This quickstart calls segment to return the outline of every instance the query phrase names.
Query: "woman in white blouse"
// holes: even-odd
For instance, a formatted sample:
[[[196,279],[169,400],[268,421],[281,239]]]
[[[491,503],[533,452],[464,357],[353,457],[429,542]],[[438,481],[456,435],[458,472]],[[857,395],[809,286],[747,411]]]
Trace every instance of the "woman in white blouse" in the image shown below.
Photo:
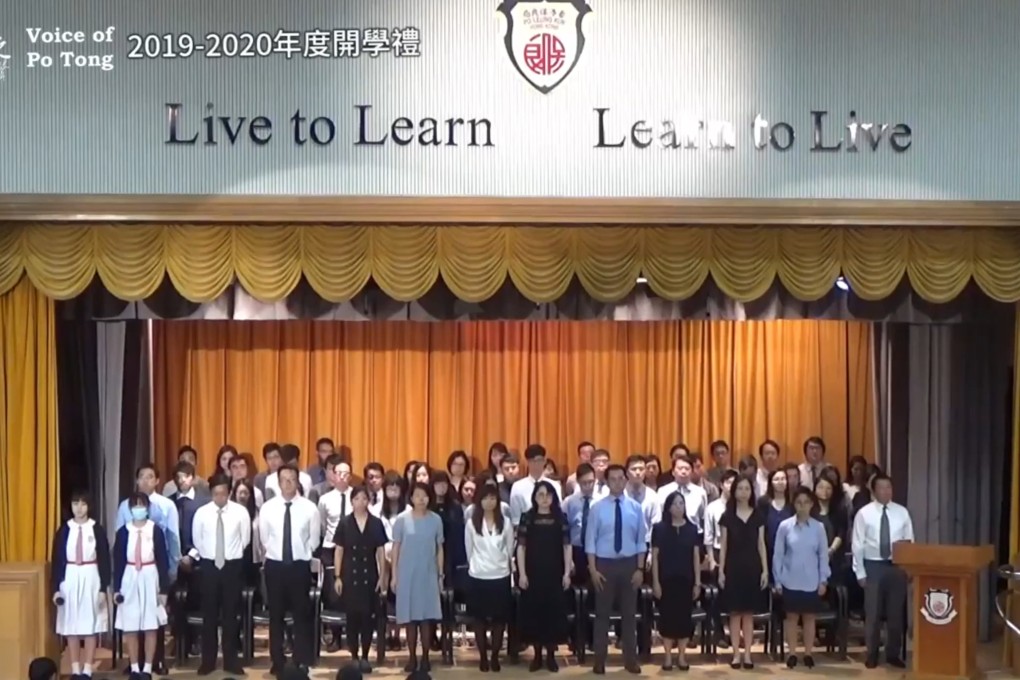
[[[475,635],[479,653],[479,669],[483,672],[500,670],[499,653],[511,609],[511,562],[513,551],[513,529],[508,517],[502,512],[498,490],[495,486],[487,484],[479,489],[474,510],[465,526],[465,544],[468,562],[468,612],[475,623]],[[486,637],[491,630],[491,643]]]

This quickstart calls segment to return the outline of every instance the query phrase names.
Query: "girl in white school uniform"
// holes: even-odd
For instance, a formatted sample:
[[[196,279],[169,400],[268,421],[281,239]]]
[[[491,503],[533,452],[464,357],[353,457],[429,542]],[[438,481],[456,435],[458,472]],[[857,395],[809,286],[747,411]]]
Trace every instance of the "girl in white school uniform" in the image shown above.
[[[98,635],[107,632],[109,623],[108,615],[107,592],[111,577],[110,551],[105,529],[90,517],[90,500],[86,493],[78,491],[71,494],[71,519],[57,529],[54,536],[51,555],[51,582],[54,588],[53,601],[57,607],[56,622],[56,634],[66,638],[72,669],[71,680],[84,680],[92,677],[93,667]]]
[[[151,680],[152,662],[155,653],[157,629],[166,623],[166,594],[169,587],[168,558],[164,533],[149,517],[149,498],[137,491],[127,498],[133,520],[117,532],[113,553],[115,600],[118,604],[115,627],[124,633],[130,664],[130,680]],[[138,632],[144,632],[144,657],[139,649]]]

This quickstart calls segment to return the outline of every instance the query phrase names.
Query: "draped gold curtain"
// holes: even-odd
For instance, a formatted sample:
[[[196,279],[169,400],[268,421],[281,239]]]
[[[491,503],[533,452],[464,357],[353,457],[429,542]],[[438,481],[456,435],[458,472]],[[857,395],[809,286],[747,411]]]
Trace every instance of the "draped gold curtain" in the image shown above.
[[[0,295],[26,274],[45,294],[62,300],[80,294],[97,274],[113,295],[130,300],[151,296],[166,275],[187,299],[207,302],[224,292],[236,278],[256,299],[283,300],[304,276],[318,293],[331,302],[354,297],[371,278],[390,296],[403,302],[418,299],[441,277],[458,298],[474,302],[490,298],[509,277],[522,294],[539,303],[563,296],[574,276],[596,300],[611,301],[625,297],[641,273],[655,293],[670,300],[691,297],[710,274],[726,294],[742,302],[761,297],[777,278],[798,298],[811,301],[827,294],[842,271],[858,296],[876,300],[890,295],[905,276],[920,297],[935,303],[950,301],[972,280],[992,299],[1011,302],[1020,299],[1020,231],[1004,229],[829,228],[619,227],[252,226],[49,224],[0,224]]]
[[[48,557],[50,539],[60,517],[57,427],[56,358],[53,301],[34,288],[27,279],[21,279],[6,295],[0,295],[0,561],[45,561]]]
[[[263,442],[290,441],[301,445],[305,464],[311,460],[314,440],[326,434],[351,448],[356,468],[373,459],[395,468],[414,458],[442,466],[453,449],[466,449],[481,463],[491,442],[503,441],[520,450],[530,442],[544,443],[557,463],[573,465],[576,443],[587,438],[609,449],[617,461],[634,452],[655,452],[664,457],[673,443],[682,440],[703,452],[716,437],[731,441],[736,453],[753,453],[766,436],[779,440],[786,458],[800,461],[802,439],[818,433],[828,441],[831,460],[843,467],[849,454],[872,456],[874,445],[869,323],[824,321],[720,322],[697,321],[637,322],[206,322],[171,321],[154,323],[154,393],[157,451],[163,469],[170,469],[177,446],[187,443],[199,448],[201,472],[212,471],[217,447],[228,442],[259,457]]]

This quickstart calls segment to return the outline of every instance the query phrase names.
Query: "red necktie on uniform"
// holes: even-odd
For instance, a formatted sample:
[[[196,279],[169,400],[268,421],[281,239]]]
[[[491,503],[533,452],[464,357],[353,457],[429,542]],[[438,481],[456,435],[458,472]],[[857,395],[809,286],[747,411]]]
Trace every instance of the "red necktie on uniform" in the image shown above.
[[[143,538],[141,532],[136,532],[136,542],[134,554],[134,567],[139,570],[142,568],[142,546]]]
[[[84,554],[83,545],[84,541],[83,532],[83,527],[79,525],[78,530],[77,543],[75,551],[75,564],[80,566],[84,564]]]

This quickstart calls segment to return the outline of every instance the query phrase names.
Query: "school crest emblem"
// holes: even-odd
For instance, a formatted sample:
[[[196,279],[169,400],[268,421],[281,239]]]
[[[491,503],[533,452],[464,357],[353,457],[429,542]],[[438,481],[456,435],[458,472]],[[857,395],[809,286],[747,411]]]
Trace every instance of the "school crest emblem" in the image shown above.
[[[578,62],[585,44],[582,23],[584,16],[592,11],[586,0],[504,0],[497,9],[506,19],[505,47],[512,64],[525,80],[543,94],[548,94],[570,74]]]
[[[948,589],[928,589],[924,596],[924,602],[920,612],[927,622],[934,625],[945,625],[954,620],[958,613],[954,605],[954,597]]]

